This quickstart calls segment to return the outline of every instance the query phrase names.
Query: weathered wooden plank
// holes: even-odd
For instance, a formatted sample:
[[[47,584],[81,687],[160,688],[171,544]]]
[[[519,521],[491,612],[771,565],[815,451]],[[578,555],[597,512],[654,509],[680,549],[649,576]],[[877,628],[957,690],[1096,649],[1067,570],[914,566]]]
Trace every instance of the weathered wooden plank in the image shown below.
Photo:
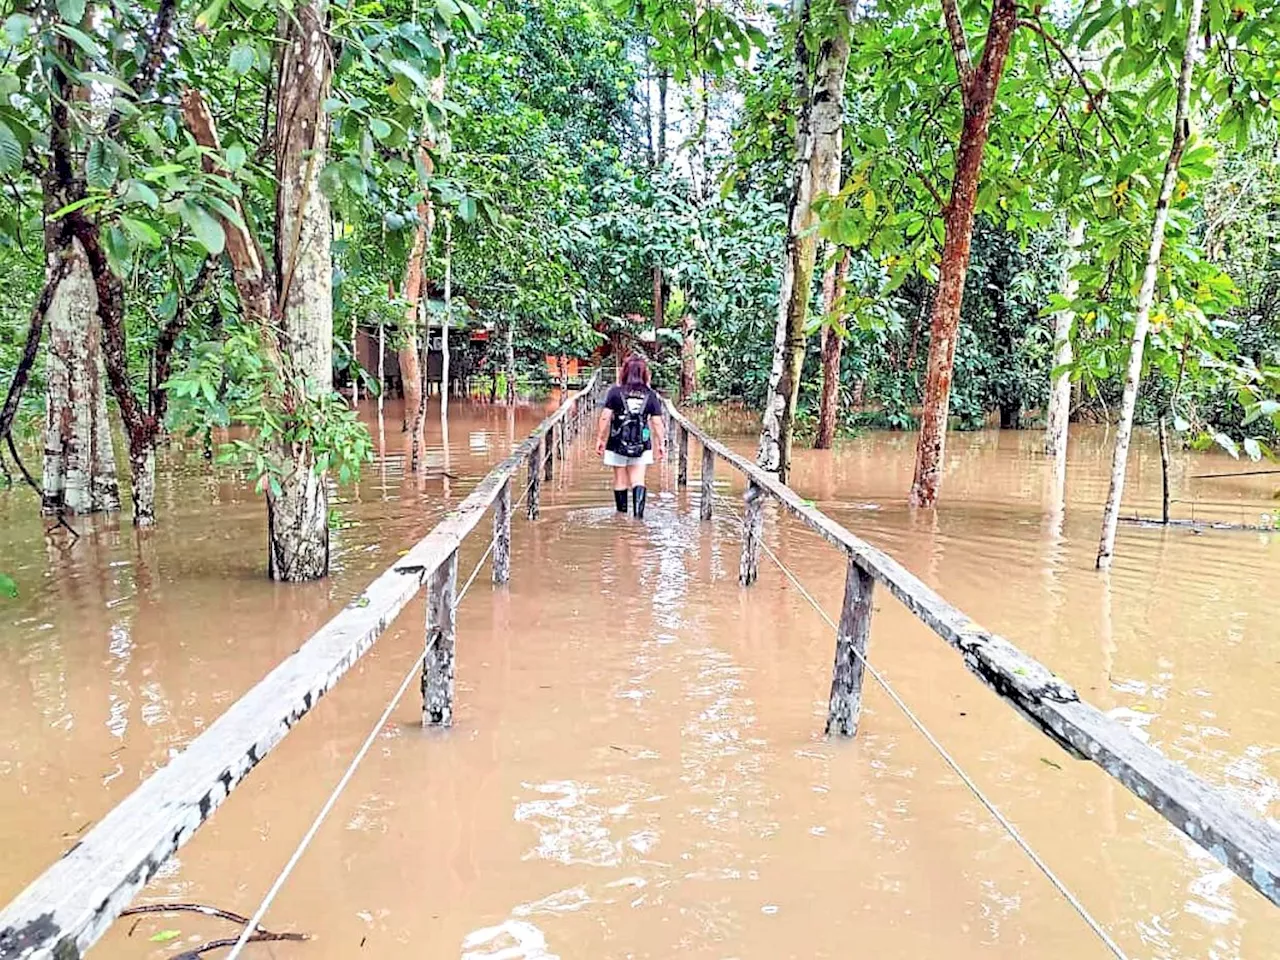
[[[184,845],[230,793],[371,646],[420,589],[423,580],[442,565],[477,524],[550,426],[568,414],[568,403],[546,419],[438,525],[331,620],[226,711],[169,764],[148,778],[0,912],[0,960],[65,960],[77,958],[95,942],[174,851]],[[594,377],[586,389],[593,390],[599,379]]]
[[[493,541],[492,582],[499,585],[509,583],[510,577],[512,496],[510,477],[503,483],[495,503],[493,518]]]
[[[686,428],[716,456],[730,464],[822,538],[848,554],[856,565],[888,590],[921,621],[960,653],[967,668],[1050,738],[1074,756],[1093,761],[1273,903],[1280,905],[1280,828],[1247,813],[1222,792],[1138,741],[1125,728],[1080,699],[1071,685],[1005,639],[978,626],[889,555],[867,543],[807,503],[789,487],[705,433],[668,403],[672,419]],[[746,576],[746,542],[740,576]]]
[[[849,737],[856,735],[861,710],[864,675],[864,664],[871,621],[874,581],[870,574],[863,570],[851,556],[848,561],[844,599],[836,637],[835,654],[826,733]]]
[[[677,437],[678,453],[677,485],[683,487],[688,485],[689,437],[689,431],[681,424],[676,428],[678,433]]]
[[[432,572],[427,582],[426,625],[422,672],[423,726],[451,726],[453,716],[456,649],[456,589],[458,557],[456,549],[445,563]]]
[[[765,497],[763,489],[754,480],[750,480],[744,498],[743,542],[740,564],[740,584],[747,586],[754,584],[758,578],[760,547],[763,534],[763,509]]]
[[[528,475],[529,481],[527,496],[527,516],[529,520],[538,520],[540,513],[540,492],[543,473],[544,447],[540,440],[529,455]]]
[[[715,457],[715,452],[703,444],[702,452],[701,483],[700,516],[703,521],[710,521],[713,516]]]

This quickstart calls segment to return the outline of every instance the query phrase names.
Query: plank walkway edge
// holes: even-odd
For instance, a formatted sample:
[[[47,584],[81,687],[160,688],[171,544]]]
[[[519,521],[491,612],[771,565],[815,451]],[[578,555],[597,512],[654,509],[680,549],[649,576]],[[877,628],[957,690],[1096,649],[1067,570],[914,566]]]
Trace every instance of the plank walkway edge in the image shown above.
[[[1006,639],[982,629],[885,552],[869,544],[809,504],[788,486],[703,431],[668,400],[666,404],[671,418],[712,453],[742,473],[757,488],[764,491],[817,534],[848,556],[861,570],[885,587],[924,624],[961,654],[967,668],[1023,716],[1075,758],[1092,761],[1270,901],[1280,907],[1280,829],[1269,820],[1251,815],[1228,795],[1133,736],[1125,727],[1082,699],[1068,683]]]
[[[167,765],[150,776],[0,913],[0,960],[79,960],[177,849],[184,845],[242,781],[377,640],[430,577],[452,555],[549,432],[594,391],[596,377],[553,412],[448,515],[349,604],[248,691]]]

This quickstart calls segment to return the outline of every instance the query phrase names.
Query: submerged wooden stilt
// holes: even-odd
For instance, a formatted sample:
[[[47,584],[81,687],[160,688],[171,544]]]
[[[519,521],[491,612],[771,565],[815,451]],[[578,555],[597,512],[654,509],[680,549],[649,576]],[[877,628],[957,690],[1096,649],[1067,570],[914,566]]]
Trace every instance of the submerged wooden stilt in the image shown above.
[[[842,612],[837,631],[833,672],[826,732],[849,738],[856,734],[861,710],[864,675],[864,657],[866,653],[871,618],[874,581],[851,557],[848,564],[845,591]]]
[[[677,439],[678,451],[677,485],[682,487],[688,484],[689,436],[689,434],[685,427],[677,425],[678,435]]]
[[[493,518],[493,546],[492,579],[494,584],[507,584],[510,579],[511,519],[512,507],[511,484],[509,479],[504,482],[495,504]]]
[[[446,561],[429,576],[427,583],[427,606],[425,648],[422,678],[423,708],[423,726],[450,726],[453,718],[455,665],[455,601],[458,559],[456,549]]]
[[[745,509],[744,514],[743,543],[740,567],[740,584],[748,587],[758,579],[760,548],[763,530],[763,507],[765,496],[764,490],[752,479],[748,485],[744,500]]]
[[[527,504],[527,515],[529,520],[537,520],[540,513],[540,488],[543,472],[543,453],[545,449],[545,437],[537,443],[529,457],[529,484]]]
[[[715,455],[712,449],[704,445],[702,450],[700,516],[703,521],[708,521],[712,519],[713,511]]]

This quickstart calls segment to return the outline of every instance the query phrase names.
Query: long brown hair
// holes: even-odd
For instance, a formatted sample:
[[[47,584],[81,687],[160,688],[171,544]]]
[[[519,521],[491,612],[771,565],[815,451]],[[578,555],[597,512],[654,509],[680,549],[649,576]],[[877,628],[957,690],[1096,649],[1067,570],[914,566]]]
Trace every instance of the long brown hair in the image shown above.
[[[623,362],[620,377],[620,385],[624,387],[649,387],[651,376],[647,362],[644,357],[638,354],[631,354]]]

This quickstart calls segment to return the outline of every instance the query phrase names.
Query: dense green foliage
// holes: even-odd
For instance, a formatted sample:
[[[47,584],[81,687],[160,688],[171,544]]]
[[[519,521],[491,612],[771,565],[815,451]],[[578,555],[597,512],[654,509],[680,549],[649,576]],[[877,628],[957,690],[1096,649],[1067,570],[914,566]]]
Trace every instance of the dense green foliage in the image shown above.
[[[791,19],[786,11],[666,0],[488,0],[371,0],[330,10],[335,69],[327,110],[333,133],[320,182],[333,207],[335,376],[377,390],[374,371],[356,370],[350,347],[355,323],[383,327],[393,345],[403,342],[405,269],[426,208],[435,221],[424,260],[432,296],[441,294],[447,220],[457,323],[492,326],[484,369],[498,371],[505,332],[512,331],[520,373],[545,375],[544,353],[587,355],[607,341],[647,343],[663,386],[675,387],[685,317],[696,333],[700,397],[761,403],[768,379],[795,133]],[[224,224],[244,222],[271,260],[276,187],[272,166],[278,23],[289,7],[259,0],[101,5],[54,0],[7,11],[0,36],[0,263],[8,281],[0,295],[0,383],[15,370],[44,273],[43,228],[73,214],[93,224],[123,292],[129,375],[139,397],[166,391],[170,429],[252,428],[235,452],[268,484],[274,467],[264,451],[282,435],[316,446],[322,463],[349,477],[369,453],[368,438],[335,394],[281,422],[270,365],[232,283]],[[1077,414],[1105,418],[1117,397],[1155,191],[1168,145],[1182,0],[1102,5],[1058,18],[1031,12],[1016,34],[987,145],[951,404],[954,425],[974,429],[998,412],[1006,426],[1035,424],[1053,373],[1051,310],[1073,309]],[[1273,235],[1280,212],[1280,147],[1275,122],[1277,11],[1269,1],[1233,7],[1209,0],[1193,124],[1161,265],[1141,416],[1167,416],[1190,439],[1261,455],[1280,429],[1280,263]],[[847,290],[829,314],[814,289],[814,320],[847,340],[840,373],[844,425],[911,428],[921,396],[932,291],[943,233],[940,206],[962,118],[957,76],[934,3],[881,0],[842,25],[830,0],[814,0],[805,43],[850,30],[842,192],[818,200],[825,262],[852,250]],[[222,144],[217,152],[198,146],[182,115],[182,93],[196,88],[209,104]],[[1073,300],[1060,292],[1064,238],[1072,220],[1088,226]],[[810,338],[801,394],[800,419],[813,417],[819,382],[818,337]],[[80,181],[70,195],[52,189],[60,142]],[[43,406],[39,359],[18,420],[30,426]],[[164,336],[181,319],[166,383],[155,383]],[[665,310],[655,326],[654,275],[661,279]],[[166,10],[159,63],[148,53]],[[69,117],[64,143],[52,132],[60,109]]]

